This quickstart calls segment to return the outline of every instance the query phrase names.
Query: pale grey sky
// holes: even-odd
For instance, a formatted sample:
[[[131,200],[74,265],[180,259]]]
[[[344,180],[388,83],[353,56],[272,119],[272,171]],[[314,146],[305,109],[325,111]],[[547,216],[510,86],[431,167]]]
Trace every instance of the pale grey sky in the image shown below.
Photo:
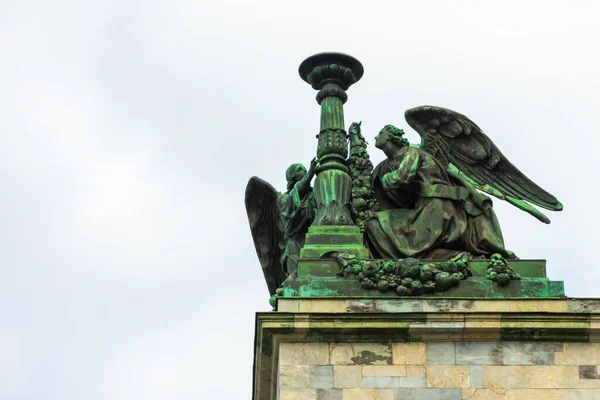
[[[314,92],[296,73],[302,59],[320,51],[342,51],[357,57],[365,66],[364,78],[349,91],[345,123],[360,119],[368,141],[387,122],[404,128],[413,142],[419,139],[402,118],[405,109],[430,103],[466,114],[480,126],[518,168],[565,203],[565,212],[548,214],[554,223],[547,226],[509,205],[495,202],[507,246],[523,258],[547,258],[549,278],[564,281],[569,297],[597,297],[600,272],[597,261],[599,217],[596,209],[599,135],[600,47],[597,2],[519,1],[488,2],[474,1],[300,1],[53,1],[0,0],[0,186],[0,398],[57,400],[250,399],[255,312],[268,310],[268,294],[253,247],[242,200],[247,178],[256,174],[283,190],[285,168],[294,161],[308,163],[315,153],[320,114]],[[371,148],[375,162],[384,156]]]

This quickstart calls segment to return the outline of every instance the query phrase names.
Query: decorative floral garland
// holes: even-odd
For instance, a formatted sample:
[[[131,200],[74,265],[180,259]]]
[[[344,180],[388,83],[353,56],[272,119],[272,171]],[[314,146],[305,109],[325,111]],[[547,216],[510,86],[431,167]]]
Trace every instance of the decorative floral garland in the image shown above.
[[[444,291],[452,287],[457,286],[459,282],[472,274],[468,267],[471,257],[470,253],[462,252],[448,261],[437,263],[430,263],[422,264],[419,260],[412,258],[400,259],[396,261],[390,260],[361,260],[352,255],[345,253],[337,253],[332,256],[340,264],[340,271],[337,275],[356,275],[361,287],[365,289],[377,289],[382,292],[393,290],[400,296],[416,296],[429,293]]]
[[[393,289],[399,296],[413,296],[444,291],[458,285],[460,281],[465,279],[472,274],[468,266],[472,256],[465,251],[444,262],[422,264],[418,259],[410,258],[394,260],[357,259],[354,255],[343,253],[335,253],[331,256],[341,265],[337,276],[355,275],[362,288],[367,289],[377,289],[383,293]],[[486,272],[488,279],[497,282],[499,286],[508,285],[511,280],[520,280],[521,278],[500,254],[492,254]],[[269,301],[275,311],[277,299],[283,296],[283,287],[279,287]]]
[[[520,280],[521,278],[508,263],[501,255],[496,253],[492,255],[486,271],[487,273],[487,278],[497,283],[501,286],[505,286],[509,284],[510,280]]]

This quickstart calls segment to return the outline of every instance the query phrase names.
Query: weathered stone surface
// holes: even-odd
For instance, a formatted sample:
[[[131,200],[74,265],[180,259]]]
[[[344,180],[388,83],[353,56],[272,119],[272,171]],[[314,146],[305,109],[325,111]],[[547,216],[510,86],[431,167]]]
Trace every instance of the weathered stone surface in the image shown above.
[[[588,334],[589,341],[595,343],[600,342],[600,318],[594,315],[592,315],[591,317],[590,315],[590,320]]]
[[[330,363],[333,365],[392,365],[392,347],[390,343],[331,343]]]
[[[455,353],[455,342],[432,342],[426,344],[427,364],[431,365],[442,364],[452,365],[456,364]]]
[[[526,388],[530,387],[530,378],[527,372],[527,367],[519,366],[488,366],[486,365],[482,367],[483,373],[483,387],[491,389],[500,388]]]
[[[600,375],[598,373],[598,367],[594,365],[582,365],[584,366],[579,366],[579,378],[582,379],[600,379]]]
[[[436,388],[468,388],[470,380],[470,371],[469,366],[436,365],[428,365],[426,368],[426,375],[427,387]]]
[[[395,390],[395,400],[438,400],[442,399],[447,400],[458,400],[462,399],[461,389],[448,389],[426,388],[399,388]]]
[[[423,365],[407,365],[406,368],[406,375],[409,376],[425,376],[426,372],[425,366]]]
[[[407,376],[403,377],[364,377],[362,383],[362,387],[369,388],[417,388],[426,386],[426,382],[425,377],[421,376]]]
[[[412,324],[409,326],[408,335],[411,340],[419,339],[428,342],[447,342],[458,341],[462,339],[464,331],[464,327],[439,326],[442,324],[435,324],[438,326],[435,326],[429,322],[425,324],[419,323]]]
[[[361,387],[362,379],[362,367],[358,365],[338,365],[333,367],[333,387],[338,388],[356,388]]]
[[[324,299],[312,299],[310,300],[303,300],[299,302],[298,308],[298,312],[310,312],[319,313],[323,312],[332,313],[341,313],[346,312],[346,301],[343,299],[326,300]]]
[[[501,365],[503,357],[502,344],[498,342],[458,342],[456,345],[456,364],[461,365],[465,364],[470,365]]]
[[[403,299],[403,301],[399,301],[396,299],[350,299],[346,301],[346,312],[384,312],[395,313],[418,312],[423,312],[423,300],[417,299],[414,300],[410,299]]]
[[[533,366],[528,372],[531,377],[530,388],[577,388],[581,385],[577,366]]]
[[[519,366],[488,366],[486,364],[483,368],[483,384],[484,388],[580,388],[580,383],[578,366],[539,366],[535,365]]]
[[[314,388],[318,388],[327,389],[333,387],[333,366],[309,366],[309,374],[313,377],[312,386]]]
[[[480,328],[499,329],[501,320],[501,314],[479,314],[473,313],[465,317],[465,328]]]
[[[316,392],[316,400],[343,400],[342,393],[342,389],[317,389]]]
[[[482,366],[480,365],[471,365],[469,369],[470,371],[470,387],[473,388],[483,388],[483,377]]]
[[[278,299],[277,311],[282,312],[324,312],[371,313],[375,312],[384,313],[447,312],[452,314],[461,313],[467,313],[476,315],[481,312],[505,313],[510,312],[538,312],[595,313],[600,312],[600,300],[590,299],[512,299],[508,298],[501,301],[494,299],[478,299],[418,298],[398,298],[396,294],[390,294],[390,296],[379,296],[388,292],[373,297],[355,298],[350,299],[334,298],[329,299],[304,297],[282,297]],[[326,278],[334,282],[355,284],[354,281],[341,280],[334,278]]]
[[[589,313],[598,312],[600,309],[600,299],[567,299],[566,302],[568,312],[581,313]]]
[[[501,314],[474,314],[469,316],[469,318],[465,318],[465,328],[463,332],[462,340],[467,341],[500,341]]]
[[[509,302],[509,311],[514,312],[567,312],[567,304],[565,300],[561,299],[552,300],[538,299],[529,299],[527,300],[523,300],[513,301]]]
[[[393,359],[393,364],[425,365],[427,360],[426,345],[427,344],[419,342],[408,342],[404,343],[392,343]]]
[[[303,342],[282,342],[279,347],[279,363],[282,365],[325,365],[329,364],[329,343]]]
[[[297,365],[280,365],[279,378],[279,382],[280,388],[287,389],[327,388],[333,388],[333,367],[329,366]]]
[[[501,327],[501,340],[506,341],[536,342],[540,341],[569,342],[587,342],[589,338],[590,326],[590,321],[588,316],[575,315],[571,316],[567,315],[551,313],[525,313],[521,314],[506,314],[502,316]],[[537,317],[531,318],[532,314]]]
[[[256,383],[260,392],[258,393],[261,393],[261,398],[260,396],[259,400],[263,400],[270,392],[272,385],[272,383],[270,379],[262,379]]]
[[[481,311],[490,312],[508,312],[509,308],[508,301],[501,302],[490,300],[479,300],[443,299],[429,299],[424,300],[423,309],[424,312],[454,312],[458,311],[463,312],[477,312]]]
[[[596,400],[600,399],[600,390],[588,389],[560,389],[556,392],[558,392],[558,400]]]
[[[555,363],[561,365],[585,365],[600,364],[599,343],[564,343],[564,351],[555,353]]]
[[[460,329],[464,328],[465,322],[465,317],[462,315],[445,314],[447,315],[441,315],[434,319],[428,319],[428,324],[430,320],[431,326],[435,328],[452,329]]]
[[[478,302],[461,299],[446,301],[447,312],[418,313],[410,310],[436,299],[414,299],[411,306],[396,307],[394,299],[360,299],[373,301],[373,310],[387,310],[352,314],[327,312],[343,303],[346,311],[351,298],[341,301],[314,299],[300,311],[300,303],[306,299],[286,299],[288,313],[259,313],[262,330],[257,330],[257,351],[255,355],[255,399],[266,400],[278,382],[280,399],[344,400],[344,391],[355,398],[372,398],[374,392],[390,397],[395,392],[398,399],[413,395],[437,397],[433,392],[415,389],[455,389],[465,398],[514,399],[600,399],[600,342],[586,342],[593,339],[596,333],[600,341],[600,310],[594,310],[589,300],[587,306],[592,315],[574,314],[575,307],[562,313],[529,311],[522,305],[512,306],[512,312],[478,312]],[[355,367],[353,375],[348,372],[347,386],[334,388],[334,367]],[[505,306],[521,300],[503,300]],[[273,377],[271,366],[278,366],[278,372]],[[492,337],[502,331],[502,341]],[[485,307],[498,309],[493,301]],[[464,368],[462,375],[452,368]],[[448,338],[453,342],[439,342]],[[464,330],[458,326],[464,321]]]
[[[308,330],[310,327],[310,319],[309,314],[303,313],[298,313],[293,315],[294,321],[294,328],[298,330],[298,331],[303,330]]]
[[[600,380],[582,380],[583,386],[582,385],[583,388],[592,389],[600,389]]]
[[[558,400],[558,389],[512,389],[507,391],[507,400]]]
[[[563,350],[563,343],[548,343],[518,342],[504,342],[502,351],[503,355],[503,365],[551,365],[555,363],[555,353]]]
[[[409,327],[409,335],[412,337],[421,338],[425,332],[428,336],[425,341],[439,342],[440,341],[460,341],[463,335],[465,323],[465,316],[461,314],[453,314],[448,313],[444,314],[435,314],[428,316],[426,323],[419,322],[410,324]]]
[[[367,365],[363,367],[363,377],[372,376],[407,376],[407,367],[403,365]]]
[[[506,389],[490,389],[468,388],[462,388],[462,399],[475,400],[506,400]]]
[[[372,400],[394,400],[394,389],[384,389],[362,388],[358,388],[356,389],[343,389],[343,400],[363,400],[367,399]]]
[[[314,389],[297,390],[285,389],[280,390],[280,400],[316,400],[316,390]]]
[[[282,298],[277,300],[277,311],[280,312],[298,312],[299,308],[299,304],[300,300],[286,298]]]
[[[279,372],[279,387],[283,389],[303,389],[312,388],[312,377],[309,371],[309,365],[280,365]]]

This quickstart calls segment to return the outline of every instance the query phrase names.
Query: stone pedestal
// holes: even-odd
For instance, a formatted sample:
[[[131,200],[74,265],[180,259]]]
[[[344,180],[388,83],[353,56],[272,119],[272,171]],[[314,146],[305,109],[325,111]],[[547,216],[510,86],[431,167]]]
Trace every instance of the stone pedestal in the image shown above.
[[[475,262],[470,265],[474,275],[449,291],[426,297],[400,297],[394,294],[363,290],[353,281],[335,276],[336,267],[328,261],[309,260],[300,265],[298,278],[285,284],[284,292],[277,300],[275,312],[257,314],[253,399],[260,400],[441,399],[500,399],[504,400],[533,399],[600,399],[600,299],[567,299],[564,295],[562,282],[551,282],[545,276],[545,264],[540,261],[523,261],[510,263],[524,278],[502,288],[480,276],[484,268]],[[467,296],[466,283],[470,291],[479,291],[477,296]]]
[[[363,243],[363,236],[358,227],[353,225],[339,226],[331,225],[329,226],[311,226],[308,231],[303,248],[301,248],[299,269],[301,264],[306,265],[314,265],[313,269],[323,268],[328,271],[325,276],[335,276],[335,271],[332,275],[329,272],[332,265],[337,271],[339,268],[334,260],[326,261],[320,258],[334,252],[343,252],[355,255],[360,258],[368,258],[369,252]]]
[[[600,399],[600,300],[574,299],[517,299],[511,300],[437,299],[309,299],[279,299],[277,312],[257,314],[254,384],[254,399],[306,400],[395,399],[529,399]]]

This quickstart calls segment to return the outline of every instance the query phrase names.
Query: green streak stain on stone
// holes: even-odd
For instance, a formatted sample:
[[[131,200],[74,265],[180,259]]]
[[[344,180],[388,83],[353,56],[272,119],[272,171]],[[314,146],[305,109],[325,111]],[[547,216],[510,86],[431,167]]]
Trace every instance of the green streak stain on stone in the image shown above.
[[[517,317],[509,315],[503,315],[501,319],[501,325],[500,334],[501,340],[510,341],[525,341],[529,340],[536,341],[553,341],[576,342],[588,342],[590,326],[589,317],[584,316],[579,318],[569,318],[562,315],[558,315],[541,320],[521,319]]]
[[[269,329],[262,329],[263,333],[260,339],[260,346],[261,354],[267,356],[271,356],[273,352],[273,330]],[[277,334],[289,334],[295,332],[293,316],[292,314],[289,321],[282,322],[282,327],[277,329]]]
[[[392,316],[388,314],[364,314],[350,314],[346,317],[332,320],[330,315],[324,314],[309,314],[309,329],[308,336],[311,340],[328,341],[370,341],[379,342],[410,341],[409,326],[413,324],[426,324],[427,320],[426,314],[419,313],[411,314],[405,314],[401,316]]]
[[[377,341],[388,340],[391,342],[406,342],[411,339],[407,328],[400,328],[393,331],[382,332],[382,331],[371,332],[363,330],[358,332],[356,331],[346,331],[324,330],[318,329],[309,331],[307,335],[307,340],[327,342],[338,342],[340,341],[351,342],[355,341],[360,342]]]
[[[540,325],[541,328],[546,329],[589,329],[589,321],[584,321],[579,322],[563,321],[557,319],[553,321],[545,321],[541,322],[529,320],[525,321],[505,320],[505,317],[502,317],[501,324],[501,328],[523,329],[527,329],[531,328],[533,324]]]
[[[500,337],[502,341],[543,341],[554,342],[558,341],[567,342],[589,342],[589,329],[554,329],[532,328],[525,328],[521,329],[517,328],[501,328],[500,333]]]

